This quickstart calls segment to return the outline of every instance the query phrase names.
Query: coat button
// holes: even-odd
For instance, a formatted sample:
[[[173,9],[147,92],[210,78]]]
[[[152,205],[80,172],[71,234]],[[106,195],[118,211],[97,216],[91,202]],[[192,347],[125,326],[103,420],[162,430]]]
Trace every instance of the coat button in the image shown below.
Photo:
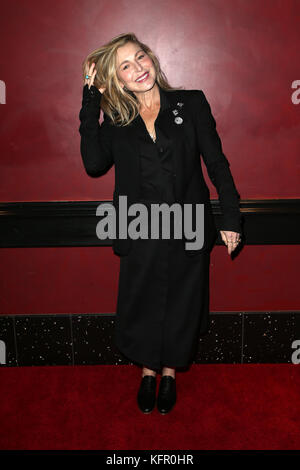
[[[163,147],[159,147],[159,152],[162,153],[163,151]]]
[[[173,173],[173,177],[176,177],[176,173]]]

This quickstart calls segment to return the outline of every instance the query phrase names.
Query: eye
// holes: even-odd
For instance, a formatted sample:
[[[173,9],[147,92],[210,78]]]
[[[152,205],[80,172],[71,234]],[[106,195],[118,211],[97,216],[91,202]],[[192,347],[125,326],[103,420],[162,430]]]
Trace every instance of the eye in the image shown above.
[[[145,57],[145,54],[142,54],[137,58],[140,59],[142,58]],[[129,66],[127,65],[125,66],[124,66],[122,70],[124,70]]]

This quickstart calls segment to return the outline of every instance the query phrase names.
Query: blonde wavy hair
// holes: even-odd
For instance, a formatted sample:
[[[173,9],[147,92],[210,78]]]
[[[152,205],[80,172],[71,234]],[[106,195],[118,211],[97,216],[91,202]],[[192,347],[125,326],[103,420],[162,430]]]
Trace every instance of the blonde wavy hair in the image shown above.
[[[182,88],[175,88],[170,85],[165,75],[160,66],[159,59],[147,45],[139,41],[134,33],[125,33],[117,36],[112,39],[107,43],[90,53],[85,59],[82,65],[83,81],[85,77],[85,68],[87,64],[95,63],[96,74],[94,80],[94,85],[97,89],[106,87],[101,98],[101,107],[104,113],[108,115],[112,121],[114,125],[125,126],[129,124],[136,118],[139,113],[139,103],[133,92],[126,89],[124,90],[119,83],[117,75],[116,58],[117,49],[129,42],[135,43],[152,59],[156,72],[156,82],[162,89],[170,91],[178,90]]]

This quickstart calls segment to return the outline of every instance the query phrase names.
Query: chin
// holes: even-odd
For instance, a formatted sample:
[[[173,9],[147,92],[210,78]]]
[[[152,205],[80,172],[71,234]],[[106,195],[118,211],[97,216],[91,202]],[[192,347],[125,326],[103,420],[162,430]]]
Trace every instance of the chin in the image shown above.
[[[146,84],[145,82],[143,85],[144,86],[134,85],[134,89],[133,89],[130,91],[137,92],[144,92],[148,91],[152,89],[156,82],[156,80],[154,79],[149,79]]]

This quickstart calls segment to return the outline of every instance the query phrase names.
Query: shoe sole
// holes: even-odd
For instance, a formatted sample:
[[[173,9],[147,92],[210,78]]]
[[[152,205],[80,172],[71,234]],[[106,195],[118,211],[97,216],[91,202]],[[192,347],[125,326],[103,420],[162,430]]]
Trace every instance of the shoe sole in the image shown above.
[[[138,404],[138,408],[142,413],[146,414],[150,414],[155,408],[155,404],[152,409],[148,411],[146,411],[141,408],[140,407]]]
[[[173,409],[175,405],[173,405],[171,409],[170,407],[170,410],[166,411],[165,412],[158,409],[158,410],[160,414],[165,415],[169,413]]]
[[[152,413],[154,408],[150,411],[144,411],[139,408],[140,411],[144,414],[151,414]]]

